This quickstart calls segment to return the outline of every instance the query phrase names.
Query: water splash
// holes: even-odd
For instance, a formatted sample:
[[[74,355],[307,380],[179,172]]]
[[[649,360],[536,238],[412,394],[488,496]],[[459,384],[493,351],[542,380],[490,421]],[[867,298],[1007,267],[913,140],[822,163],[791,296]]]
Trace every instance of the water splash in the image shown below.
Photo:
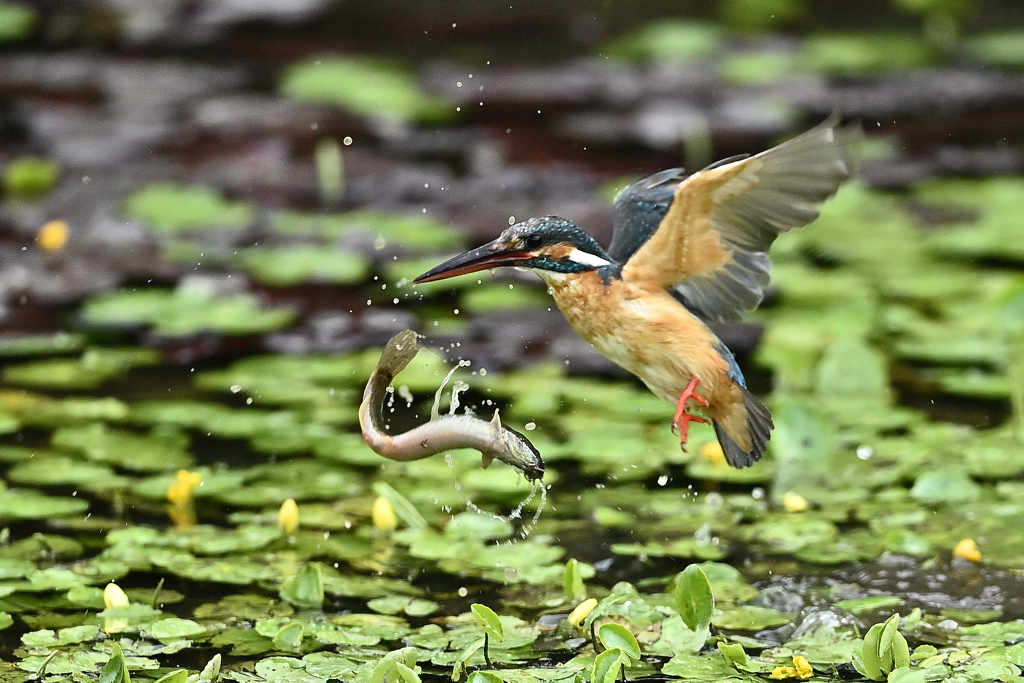
[[[479,507],[463,493],[455,471],[454,460],[451,454],[445,454],[445,462],[453,472],[454,487],[462,496],[466,509],[487,517],[514,525],[519,522],[519,529],[516,535],[520,541],[527,539],[537,524],[541,514],[546,506],[548,486],[541,480],[530,481],[531,491],[508,515],[492,512]],[[531,503],[540,491],[540,501],[529,522],[523,521],[523,513],[527,505]],[[517,540],[507,541],[506,545],[513,545]]]

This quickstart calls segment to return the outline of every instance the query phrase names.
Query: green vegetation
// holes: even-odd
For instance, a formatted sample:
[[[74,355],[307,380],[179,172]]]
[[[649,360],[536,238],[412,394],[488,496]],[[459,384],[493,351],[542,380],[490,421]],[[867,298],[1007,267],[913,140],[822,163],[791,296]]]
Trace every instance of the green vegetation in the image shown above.
[[[59,179],[60,171],[59,165],[55,162],[45,159],[27,157],[12,160],[4,167],[1,179],[4,198],[30,200],[39,199],[55,187]],[[2,24],[2,6],[0,6],[0,24]]]
[[[722,48],[721,30],[712,24],[679,20],[664,20],[648,24],[609,43],[601,50],[605,54],[625,59],[649,61],[690,61],[705,58],[717,54]]]
[[[150,183],[139,189],[126,199],[123,210],[127,217],[142,221],[151,229],[159,233],[168,234],[220,228],[243,228],[252,223],[255,215],[254,207],[245,202],[226,200],[217,192],[209,188],[189,186],[166,182]]]
[[[296,63],[286,69],[281,79],[280,90],[285,95],[299,100],[336,105],[362,116],[406,121],[433,122],[451,121],[456,115],[455,105],[437,96],[427,94],[420,90],[409,71],[396,62],[367,57],[341,56],[324,56]]]
[[[782,236],[773,251],[776,297],[753,317],[767,327],[753,362],[772,372],[773,441],[765,461],[742,472],[723,465],[711,428],[694,426],[686,453],[668,428],[674,410],[634,382],[571,376],[563,363],[540,363],[502,372],[470,365],[454,375],[473,387],[460,401],[529,435],[548,465],[544,497],[501,462],[484,469],[476,451],[402,464],[370,453],[355,426],[364,383],[377,360],[377,349],[303,356],[241,354],[205,366],[171,365],[169,358],[194,335],[254,335],[291,326],[297,314],[246,294],[220,295],[190,279],[176,289],[125,289],[92,297],[76,310],[79,333],[0,339],[4,385],[0,389],[0,519],[0,627],[11,642],[4,675],[12,681],[70,679],[327,683],[332,680],[407,683],[451,677],[469,683],[667,679],[684,681],[881,680],[901,682],[1014,680],[1024,667],[1024,623],[1015,619],[1024,563],[1024,342],[1024,281],[1015,233],[1024,180],[932,180],[899,197],[852,184],[827,205],[814,226]],[[246,246],[219,262],[278,286],[320,281],[346,283],[358,302],[371,295],[418,313],[425,329],[481,311],[551,305],[541,284],[497,282],[485,274],[413,289],[408,280],[463,246],[457,230],[423,217],[366,212],[325,214],[284,212],[268,217],[275,245]],[[440,354],[424,352],[396,379],[394,430],[427,418],[434,393],[450,368]],[[916,408],[924,396],[971,409],[977,396],[1007,406],[1012,418],[986,430],[945,421]],[[248,225],[253,211],[207,192],[206,207],[174,225]],[[168,353],[123,344],[142,327],[164,337]],[[896,570],[929,587],[927,595],[885,577]],[[293,512],[287,532],[277,522],[282,504]],[[387,524],[374,521],[374,507],[394,511]],[[382,252],[375,280],[366,253]]]
[[[258,334],[287,326],[295,316],[288,308],[262,308],[254,296],[246,294],[219,296],[199,288],[179,288],[173,291],[154,288],[113,291],[90,298],[84,305],[81,312],[84,321],[92,325],[122,327],[152,326],[155,332],[168,336],[181,336],[207,331],[230,335]]]
[[[0,43],[16,41],[28,37],[36,25],[36,14],[33,9],[23,4],[11,2],[0,2]]]

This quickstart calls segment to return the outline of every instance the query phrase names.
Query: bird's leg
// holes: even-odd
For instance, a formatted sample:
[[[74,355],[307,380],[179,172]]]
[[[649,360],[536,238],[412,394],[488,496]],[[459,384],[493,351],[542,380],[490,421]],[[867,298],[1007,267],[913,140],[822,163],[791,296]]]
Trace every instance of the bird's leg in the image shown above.
[[[685,452],[688,435],[689,422],[709,423],[707,419],[691,414],[686,407],[686,401],[691,398],[698,403],[708,407],[709,403],[707,399],[696,393],[696,388],[700,380],[694,376],[680,396],[672,426],[673,433],[679,433],[681,446]]]

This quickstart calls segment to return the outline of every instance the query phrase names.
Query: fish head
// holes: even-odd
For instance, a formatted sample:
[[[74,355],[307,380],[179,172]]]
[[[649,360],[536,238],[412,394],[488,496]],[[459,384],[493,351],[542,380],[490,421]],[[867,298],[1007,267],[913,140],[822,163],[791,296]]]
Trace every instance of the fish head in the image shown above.
[[[532,481],[541,480],[545,472],[545,465],[538,450],[533,445],[522,433],[508,427],[504,427],[503,441],[504,449],[495,455],[496,458],[521,471],[526,478]]]

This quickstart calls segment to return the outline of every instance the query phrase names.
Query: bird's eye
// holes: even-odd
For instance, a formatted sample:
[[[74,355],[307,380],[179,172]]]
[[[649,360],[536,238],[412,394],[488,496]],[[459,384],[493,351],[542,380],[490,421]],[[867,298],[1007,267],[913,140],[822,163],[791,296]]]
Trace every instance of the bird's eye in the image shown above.
[[[530,249],[535,249],[541,246],[543,242],[543,239],[540,235],[534,234],[527,237],[525,241],[525,245]]]

